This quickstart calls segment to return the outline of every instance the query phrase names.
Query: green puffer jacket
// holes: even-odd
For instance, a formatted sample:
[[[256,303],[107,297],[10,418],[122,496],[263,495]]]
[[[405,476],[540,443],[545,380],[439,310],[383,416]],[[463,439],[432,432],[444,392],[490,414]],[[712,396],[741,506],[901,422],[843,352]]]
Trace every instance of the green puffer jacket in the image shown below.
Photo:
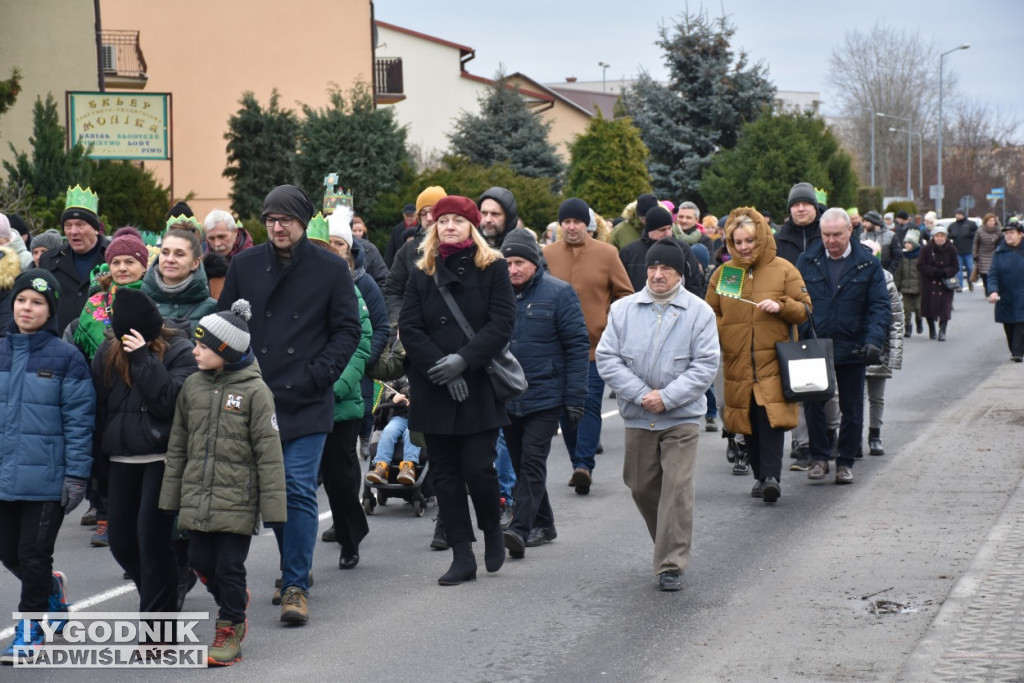
[[[160,509],[179,510],[178,528],[206,532],[225,532],[246,535],[258,533],[260,515],[265,523],[284,522],[287,517],[285,480],[282,449],[272,393],[263,381],[258,364],[254,361],[247,366],[234,370],[196,372],[186,380],[179,394],[168,447],[159,504]]]
[[[368,310],[358,289],[355,288],[358,299],[362,332],[357,348],[341,375],[334,385],[335,404],[334,409],[334,422],[342,422],[357,419],[362,419],[365,410],[363,398],[360,389],[360,381],[364,375],[371,351],[372,326],[370,322]]]

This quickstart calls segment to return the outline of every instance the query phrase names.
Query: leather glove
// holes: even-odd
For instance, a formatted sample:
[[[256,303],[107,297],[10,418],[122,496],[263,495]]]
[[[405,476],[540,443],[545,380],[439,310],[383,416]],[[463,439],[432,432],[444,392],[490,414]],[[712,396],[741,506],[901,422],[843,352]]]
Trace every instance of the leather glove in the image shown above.
[[[462,375],[469,365],[459,354],[450,354],[441,358],[428,372],[429,379],[434,383],[440,385],[447,385]]]
[[[467,399],[469,394],[468,385],[465,380],[460,375],[454,380],[447,383],[446,386],[452,399],[457,402],[461,403]]]
[[[65,515],[69,514],[82,503],[85,497],[86,489],[86,480],[81,478],[70,476],[64,478],[61,494],[61,504],[65,511]]]
[[[875,365],[880,364],[881,361],[882,349],[872,344],[866,344],[863,348],[864,359],[866,365]]]
[[[565,410],[568,416],[568,418],[570,429],[576,430],[585,412],[584,407],[580,406],[567,406]]]

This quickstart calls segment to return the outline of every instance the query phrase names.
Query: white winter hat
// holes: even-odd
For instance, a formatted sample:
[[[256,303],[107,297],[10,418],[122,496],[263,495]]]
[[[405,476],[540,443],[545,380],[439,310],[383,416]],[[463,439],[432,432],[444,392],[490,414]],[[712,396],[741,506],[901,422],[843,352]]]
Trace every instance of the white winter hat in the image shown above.
[[[351,249],[354,240],[351,225],[353,214],[348,207],[339,205],[327,218],[329,229],[329,235],[332,237],[339,237],[345,240]]]

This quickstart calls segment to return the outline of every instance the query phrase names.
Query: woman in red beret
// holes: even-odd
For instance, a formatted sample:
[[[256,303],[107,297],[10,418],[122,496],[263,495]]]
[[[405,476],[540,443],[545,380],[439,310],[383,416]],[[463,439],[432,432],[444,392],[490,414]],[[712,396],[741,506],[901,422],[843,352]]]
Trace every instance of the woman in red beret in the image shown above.
[[[478,230],[481,217],[475,202],[463,196],[445,196],[434,205],[435,222],[419,247],[420,257],[410,275],[399,319],[399,333],[409,360],[410,399],[409,430],[423,432],[438,504],[453,554],[452,566],[439,579],[440,585],[456,585],[476,578],[477,564],[471,545],[475,539],[465,493],[468,488],[485,544],[485,567],[493,573],[503,565],[505,551],[500,518],[498,482],[494,467],[496,439],[500,428],[508,424],[505,406],[495,397],[485,366],[510,342],[516,314],[515,297],[502,254],[488,247]],[[468,340],[440,292],[446,288],[475,332]]]

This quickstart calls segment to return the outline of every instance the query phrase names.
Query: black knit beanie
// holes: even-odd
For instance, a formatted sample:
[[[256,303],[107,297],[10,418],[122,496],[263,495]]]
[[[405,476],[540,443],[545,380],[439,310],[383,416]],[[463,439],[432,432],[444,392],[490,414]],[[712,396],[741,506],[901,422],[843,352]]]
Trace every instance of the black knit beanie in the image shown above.
[[[533,238],[524,230],[515,230],[507,235],[501,247],[502,255],[506,257],[520,257],[532,262],[535,266],[539,265],[541,253],[537,241]]]
[[[267,215],[274,213],[297,218],[304,226],[308,225],[315,212],[313,204],[304,191],[294,185],[281,185],[272,189],[265,199],[262,214],[262,218],[266,219]]]
[[[685,273],[685,265],[686,259],[681,247],[673,237],[669,236],[662,239],[653,244],[648,251],[646,257],[646,266],[663,265],[670,267],[677,271],[681,276]]]
[[[163,318],[154,302],[145,294],[137,290],[121,287],[116,290],[113,297],[111,317],[111,329],[118,338],[122,337],[134,329],[140,333],[147,343],[158,338],[163,326]]]
[[[588,205],[582,199],[576,198],[571,198],[562,202],[559,208],[558,215],[558,222],[561,223],[567,219],[574,218],[580,221],[586,225],[590,223],[590,214]]]
[[[794,185],[791,189],[788,196],[787,209],[797,202],[805,202],[817,207],[817,195],[814,186],[810,183],[802,182]]]
[[[646,220],[645,228],[647,232],[672,225],[673,221],[671,213],[667,209],[660,205],[656,205],[647,211],[645,215]]]
[[[41,268],[31,268],[21,273],[15,280],[10,293],[10,300],[12,309],[19,292],[27,289],[31,289],[43,295],[48,303],[51,318],[56,315],[57,301],[60,295],[60,288],[58,283],[51,272]]]
[[[647,212],[652,208],[658,205],[658,199],[654,194],[646,193],[638,196],[637,200],[636,213],[637,217],[646,217]]]

